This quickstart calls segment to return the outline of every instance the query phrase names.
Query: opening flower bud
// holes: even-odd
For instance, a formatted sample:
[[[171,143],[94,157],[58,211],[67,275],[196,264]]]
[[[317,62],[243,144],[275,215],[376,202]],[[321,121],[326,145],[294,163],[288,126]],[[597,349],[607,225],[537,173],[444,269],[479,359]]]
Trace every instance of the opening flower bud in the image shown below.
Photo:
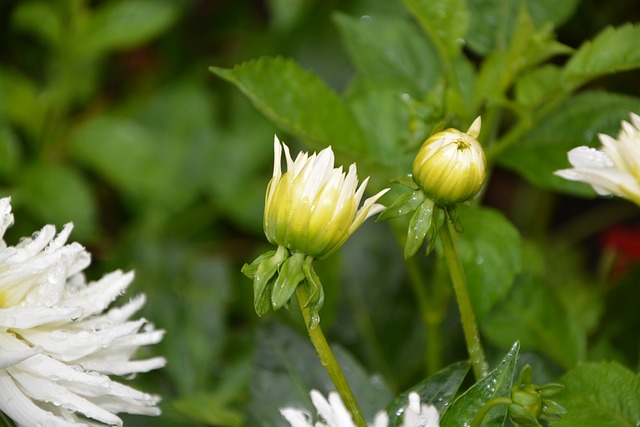
[[[437,204],[443,206],[450,206],[468,200],[477,194],[484,182],[486,175],[486,160],[484,152],[477,138],[480,132],[481,120],[478,116],[466,133],[452,128],[437,133],[428,138],[421,147],[413,163],[413,178],[415,182],[425,194]]]
[[[293,252],[303,253],[316,258],[324,258],[337,250],[356,229],[369,217],[382,211],[385,207],[375,202],[389,189],[382,191],[364,201],[362,207],[358,209],[369,179],[364,180],[358,188],[357,168],[353,163],[346,174],[341,167],[334,168],[334,155],[330,146],[316,154],[301,153],[293,160],[287,146],[276,138],[274,142],[274,167],[273,176],[268,186],[265,201],[264,228],[267,239],[273,244],[284,246]],[[281,154],[284,149],[287,171],[282,174],[281,167]]]

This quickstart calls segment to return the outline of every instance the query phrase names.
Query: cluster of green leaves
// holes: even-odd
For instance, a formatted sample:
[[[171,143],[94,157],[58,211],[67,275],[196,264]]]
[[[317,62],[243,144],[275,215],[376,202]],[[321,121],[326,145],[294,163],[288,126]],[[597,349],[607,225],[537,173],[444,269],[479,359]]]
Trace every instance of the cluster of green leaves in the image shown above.
[[[465,425],[488,400],[507,396],[522,363],[531,363],[537,383],[560,382],[567,387],[556,400],[569,411],[557,424],[567,426],[637,424],[638,376],[625,367],[638,364],[637,345],[628,344],[637,324],[628,322],[639,294],[631,272],[613,292],[586,272],[579,251],[552,237],[543,205],[552,195],[592,196],[590,188],[553,177],[552,171],[568,166],[565,151],[577,145],[597,145],[597,132],[614,133],[630,111],[640,112],[640,98],[606,91],[606,75],[639,68],[640,27],[629,24],[580,36],[593,38],[572,50],[555,39],[553,31],[572,17],[579,0],[430,0],[325,2],[318,0],[268,0],[260,11],[250,2],[127,0],[27,0],[0,4],[0,158],[0,193],[12,196],[16,223],[6,237],[9,241],[49,223],[74,222],[73,238],[88,246],[95,258],[91,277],[116,268],[135,269],[137,278],[130,292],[147,292],[146,317],[168,332],[160,345],[147,351],[167,356],[167,368],[135,378],[134,385],[163,395],[163,415],[156,419],[127,417],[126,425],[286,426],[277,409],[286,405],[311,409],[309,389],[333,389],[307,340],[297,311],[254,316],[251,283],[240,274],[240,267],[265,249],[261,226],[264,192],[271,168],[271,143],[274,130],[292,147],[319,150],[331,144],[341,164],[357,161],[360,176],[371,176],[370,188],[375,192],[408,172],[418,146],[439,125],[466,128],[478,114],[483,116],[482,141],[497,183],[504,168],[531,184],[519,186],[500,210],[480,205],[459,210],[464,230],[456,239],[475,311],[493,369],[486,379],[471,385],[460,327],[440,254],[423,257],[421,251],[405,265],[402,254],[407,223],[365,224],[336,255],[316,266],[326,292],[320,318],[367,418],[386,406],[395,426],[410,389],[443,412],[442,426]],[[483,425],[504,425],[506,407],[491,410]],[[561,236],[589,235],[613,220],[589,222],[587,232],[568,229]],[[236,86],[238,91],[205,72],[212,63],[214,73]]]
[[[484,116],[482,138],[490,168],[505,168],[515,173],[539,191],[556,192],[576,196],[594,194],[587,186],[564,181],[553,175],[555,170],[567,167],[566,152],[577,145],[597,146],[597,133],[615,134],[630,112],[640,111],[640,97],[586,88],[596,80],[618,72],[640,68],[640,56],[635,48],[640,42],[640,27],[632,24],[609,27],[575,49],[556,41],[553,30],[571,17],[579,2],[490,1],[456,0],[439,1],[404,0],[405,13],[357,16],[334,13],[334,21],[356,73],[341,95],[320,77],[291,58],[264,56],[230,68],[211,67],[211,71],[236,86],[252,101],[253,105],[280,128],[315,151],[331,144],[344,162],[356,161],[365,175],[371,175],[374,192],[407,172],[418,145],[441,123],[465,129],[478,114]],[[583,267],[570,261],[575,252],[551,250],[544,233],[525,239],[522,233],[549,232],[549,228],[517,230],[503,214],[486,207],[476,206],[459,213],[465,232],[459,235],[458,244],[473,304],[484,338],[498,349],[508,349],[516,340],[531,354],[543,376],[558,377],[558,372],[569,371],[562,380],[567,386],[561,400],[572,403],[560,425],[582,425],[593,409],[590,405],[613,408],[608,423],[638,421],[632,413],[638,404],[637,375],[616,365],[592,365],[590,371],[578,364],[590,358],[588,340],[600,323],[604,293],[601,284],[587,278]],[[493,394],[504,385],[503,396],[507,396],[513,380],[518,351],[517,345],[493,372],[457,398],[442,416],[442,425],[467,425],[479,408],[496,395],[487,395],[486,381]],[[442,270],[427,261],[419,286],[424,286],[429,273],[435,284],[426,290],[416,290],[426,329],[434,325],[432,314],[440,312],[428,300],[437,293]],[[576,384],[580,381],[606,380],[616,370],[628,385],[616,397],[600,391],[592,402]],[[492,412],[482,425],[505,425],[506,409]],[[379,372],[398,371],[385,357],[395,357],[388,352],[377,360]],[[426,346],[441,347],[436,336],[426,336]],[[369,318],[360,329],[363,333],[376,322]],[[441,315],[435,329],[447,327]],[[367,351],[372,360],[380,349]],[[554,260],[561,255],[568,258],[561,264]],[[357,274],[369,276],[362,267]]]

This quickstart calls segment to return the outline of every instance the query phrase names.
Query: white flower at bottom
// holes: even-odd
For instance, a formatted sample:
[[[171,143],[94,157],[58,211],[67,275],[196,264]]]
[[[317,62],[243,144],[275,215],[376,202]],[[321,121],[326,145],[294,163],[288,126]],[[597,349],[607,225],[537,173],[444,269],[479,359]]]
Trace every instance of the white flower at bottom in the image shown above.
[[[573,168],[555,171],[555,175],[574,181],[581,181],[591,185],[599,195],[614,195],[625,198],[640,206],[640,116],[631,113],[631,123],[623,121],[621,130],[616,138],[602,134],[598,135],[603,147],[599,150],[594,148],[583,146],[572,149],[568,153],[568,158]]]
[[[145,303],[144,295],[137,296],[121,307],[107,309],[110,304],[124,292],[133,279],[133,274],[115,271],[94,282],[86,283],[81,271],[90,264],[90,254],[78,243],[65,244],[72,228],[68,223],[57,236],[54,227],[48,224],[30,238],[23,238],[17,246],[8,246],[4,240],[4,232],[14,223],[9,198],[2,198],[0,205],[0,409],[20,427],[44,426],[49,427],[123,425],[116,413],[159,415],[158,396],[141,392],[111,379],[108,375],[129,375],[159,368],[165,365],[165,358],[158,357],[142,360],[131,360],[139,346],[158,343],[165,332],[156,330],[145,319],[129,320]]]
[[[356,427],[348,411],[339,396],[337,392],[330,392],[327,400],[319,391],[311,390],[310,396],[321,420],[313,424],[312,417],[307,411],[288,407],[279,410],[292,427]],[[401,427],[439,427],[439,413],[433,405],[421,404],[419,394],[412,392],[408,396],[409,404],[403,409],[404,417]],[[389,421],[387,413],[383,410],[376,414],[370,427],[388,427]]]

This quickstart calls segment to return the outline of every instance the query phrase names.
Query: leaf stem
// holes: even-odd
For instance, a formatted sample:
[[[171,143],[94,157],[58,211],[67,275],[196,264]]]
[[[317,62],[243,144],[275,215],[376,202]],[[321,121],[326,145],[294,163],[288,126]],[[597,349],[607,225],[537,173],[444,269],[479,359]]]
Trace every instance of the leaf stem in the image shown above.
[[[488,367],[479,337],[477,326],[468,291],[463,271],[458,256],[452,235],[450,222],[446,221],[439,233],[452,282],[461,317],[462,325],[465,339],[475,377],[479,380],[488,374]]]
[[[354,422],[357,427],[368,427],[351,389],[337,361],[334,356],[318,322],[311,322],[311,317],[310,308],[305,305],[309,298],[309,294],[304,284],[298,285],[296,291],[297,297],[309,336],[312,343],[322,364],[326,369],[338,392],[344,404],[351,414]],[[313,327],[309,326],[313,324]]]
[[[494,407],[503,404],[511,404],[512,402],[511,398],[507,397],[499,397],[490,400],[486,402],[484,406],[482,406],[474,418],[469,427],[480,427],[483,420],[489,411]]]

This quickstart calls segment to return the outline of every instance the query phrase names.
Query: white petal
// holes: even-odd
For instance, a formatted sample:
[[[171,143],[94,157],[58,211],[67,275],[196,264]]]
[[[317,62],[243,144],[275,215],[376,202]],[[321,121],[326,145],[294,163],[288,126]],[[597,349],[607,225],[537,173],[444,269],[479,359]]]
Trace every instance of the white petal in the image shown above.
[[[62,322],[69,322],[80,317],[83,311],[78,307],[71,306],[53,307],[23,307],[15,306],[7,308],[0,309],[0,327],[20,329],[26,329],[47,324]]]
[[[282,176],[281,168],[281,164],[282,146],[279,140],[275,134],[274,136],[274,164],[273,173],[272,177],[277,180]]]
[[[612,160],[603,152],[594,148],[583,146],[572,149],[568,153],[568,158],[570,163],[576,168],[611,168],[614,166]]]
[[[389,191],[389,187],[379,192],[375,195],[369,198],[364,202],[363,206],[359,209],[349,230],[349,236],[358,228],[363,224],[366,219],[380,212],[385,209],[384,205],[374,203],[387,192]]]
[[[2,399],[0,399],[0,410],[8,416],[20,427],[42,426],[53,427],[82,427],[87,425],[84,423],[77,423],[68,421],[56,416],[50,412],[46,411],[35,405],[31,399],[25,396],[21,390],[16,385],[6,370],[0,370],[0,389],[2,392]]]
[[[288,408],[282,408],[279,410],[281,414],[289,423],[293,427],[314,427],[310,419],[310,415],[306,412],[302,410],[286,407]]]
[[[56,329],[51,331],[36,329],[28,329],[20,331],[22,337],[34,345],[41,346],[45,352],[55,354],[63,361],[70,362],[89,355],[97,351],[110,345],[119,338],[128,335],[137,333],[142,325],[147,322],[143,319],[139,320],[120,324],[101,330],[88,330]]]
[[[380,411],[375,415],[373,423],[370,427],[388,427],[389,420],[388,415],[385,410],[381,411]]]
[[[25,360],[39,353],[42,350],[38,347],[34,348],[29,348],[21,351],[7,350],[2,347],[0,342],[0,369],[4,369],[8,367],[12,366]]]
[[[13,225],[14,218],[11,212],[11,206],[10,204],[11,200],[8,196],[0,199],[0,238],[3,238],[5,233],[7,229]],[[0,244],[0,249],[4,249],[6,247],[6,243],[3,240]]]
[[[312,401],[317,410],[319,415],[330,425],[335,425],[331,406],[327,400],[319,391],[315,390],[311,390],[310,395]]]
[[[125,291],[132,281],[134,276],[132,272],[122,273],[119,269],[104,276],[98,281],[90,283],[82,289],[74,293],[66,295],[61,303],[68,305],[81,307],[84,311],[84,315],[87,316],[101,312],[120,295]]]
[[[329,402],[333,410],[333,413],[335,417],[336,427],[355,427],[350,412],[346,408],[339,395],[337,392],[329,392]]]
[[[89,401],[71,392],[67,388],[49,380],[44,379],[40,376],[31,374],[23,370],[14,367],[7,370],[15,381],[28,396],[37,401],[50,403],[73,412],[77,411],[88,417],[110,425],[121,425],[122,422],[119,417]]]

